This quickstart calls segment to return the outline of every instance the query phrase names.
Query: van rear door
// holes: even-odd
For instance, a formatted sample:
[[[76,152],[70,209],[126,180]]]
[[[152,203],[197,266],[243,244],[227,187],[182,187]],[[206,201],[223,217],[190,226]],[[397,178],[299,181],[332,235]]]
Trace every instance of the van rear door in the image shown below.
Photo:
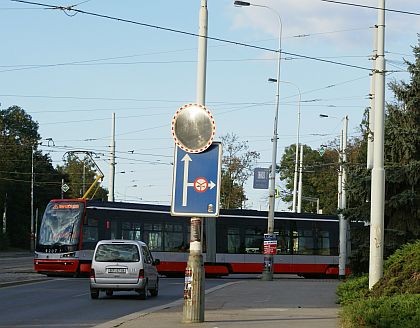
[[[139,272],[142,267],[140,252],[136,244],[120,243],[113,243],[109,244],[103,244],[99,245],[96,254],[95,253],[94,265],[96,281],[99,284],[134,284],[138,282],[139,276]]]

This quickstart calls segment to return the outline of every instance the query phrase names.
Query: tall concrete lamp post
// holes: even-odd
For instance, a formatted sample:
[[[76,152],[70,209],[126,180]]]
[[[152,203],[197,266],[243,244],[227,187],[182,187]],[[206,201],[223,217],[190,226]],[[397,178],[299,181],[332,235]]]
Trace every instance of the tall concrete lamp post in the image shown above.
[[[279,81],[282,83],[286,83],[292,85],[297,88],[298,92],[299,99],[298,99],[297,122],[297,132],[295,159],[294,178],[293,197],[292,206],[292,210],[293,212],[297,212],[298,179],[299,167],[299,153],[300,135],[300,131],[301,109],[301,91],[299,87],[295,84],[289,81]],[[277,80],[275,79],[270,78],[268,82],[277,82]],[[300,185],[299,191],[301,192],[301,187]]]
[[[297,199],[297,191],[298,175],[299,157],[298,153],[299,153],[300,135],[300,131],[301,109],[301,91],[299,87],[295,84],[291,82],[287,81],[281,81],[282,83],[286,83],[290,84],[294,86],[298,89],[299,100],[298,101],[297,122],[297,134],[295,154],[295,158],[294,179],[293,197],[292,208],[293,206],[292,211],[296,213]]]
[[[377,46],[377,57],[375,61],[375,68],[374,73],[375,77],[374,130],[373,155],[373,162],[371,186],[370,247],[369,276],[369,289],[372,289],[374,285],[378,282],[383,275],[384,232],[385,192],[384,148],[385,110],[385,0],[378,0]]]
[[[260,7],[268,9],[274,13],[278,19],[279,25],[277,59],[276,99],[275,104],[275,109],[274,128],[272,140],[272,153],[271,174],[269,180],[269,205],[268,218],[267,237],[269,241],[275,240],[274,231],[274,220],[275,198],[275,184],[276,168],[277,146],[278,134],[277,132],[280,88],[279,89],[280,81],[280,73],[281,51],[282,29],[282,23],[280,15],[271,7],[263,5],[253,4],[249,2],[239,1],[235,1],[234,6],[249,6]],[[273,280],[273,254],[266,254],[264,257],[264,269],[262,273],[262,280]]]
[[[346,153],[347,147],[348,116],[346,115],[343,119],[343,127],[340,132],[339,164],[338,181],[338,203],[337,207],[339,211],[345,210],[347,205],[346,198],[346,191],[347,171],[346,167],[347,157]],[[347,221],[341,212],[339,215],[339,278],[344,279],[346,275],[346,270],[345,270],[347,259],[347,237],[348,225]],[[320,114],[320,118],[333,117],[325,114]]]

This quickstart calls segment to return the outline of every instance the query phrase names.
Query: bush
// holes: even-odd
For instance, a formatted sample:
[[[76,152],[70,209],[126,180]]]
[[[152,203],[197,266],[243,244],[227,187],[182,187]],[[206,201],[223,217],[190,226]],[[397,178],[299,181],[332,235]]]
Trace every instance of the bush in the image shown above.
[[[413,294],[420,294],[420,240],[413,243],[405,245],[387,259],[384,265],[384,277],[376,284],[372,290],[373,295],[378,297],[381,296],[390,296],[396,294],[412,293]]]
[[[368,284],[368,279],[369,281],[368,275],[364,275],[359,277],[349,279],[338,286],[337,289],[338,300],[341,305],[346,305],[366,297],[369,293]]]
[[[379,298],[373,297],[356,301],[342,308],[340,315],[343,328],[374,328],[415,328],[419,327],[420,319],[420,295],[405,294],[403,295],[397,295],[389,297],[384,296]]]
[[[368,285],[368,275],[350,279],[338,286],[337,293],[340,303],[343,307],[340,313],[342,328],[360,328],[364,327],[369,328],[409,328],[420,327],[420,240],[404,246],[387,259],[384,266],[384,275],[373,288],[369,292]]]

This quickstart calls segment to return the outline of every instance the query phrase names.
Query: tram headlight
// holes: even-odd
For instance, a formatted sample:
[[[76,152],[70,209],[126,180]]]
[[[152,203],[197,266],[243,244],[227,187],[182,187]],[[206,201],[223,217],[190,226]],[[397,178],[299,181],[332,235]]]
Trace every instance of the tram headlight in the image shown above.
[[[69,253],[63,254],[59,257],[64,258],[70,258],[75,257],[76,253],[74,252]]]

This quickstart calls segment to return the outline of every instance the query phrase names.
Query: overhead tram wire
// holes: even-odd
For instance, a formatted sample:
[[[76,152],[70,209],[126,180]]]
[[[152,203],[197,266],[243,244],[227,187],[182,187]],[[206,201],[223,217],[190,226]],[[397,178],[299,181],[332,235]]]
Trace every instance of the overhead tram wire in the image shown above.
[[[146,99],[147,100],[132,98],[98,98],[84,97],[62,96],[53,96],[31,95],[8,95],[0,94],[0,96],[7,97],[17,97],[28,98],[32,97],[37,98],[65,99],[88,100],[101,100],[118,101],[153,102],[158,102],[158,101],[170,103],[178,103],[182,101],[178,100]],[[232,108],[226,109],[226,112],[234,111],[238,108],[243,108],[243,106],[250,107],[272,105],[272,102],[234,102],[215,102],[210,102],[215,106],[236,106]],[[359,77],[352,79],[331,84],[322,87],[301,92],[302,96],[304,94],[312,93],[331,88],[361,80],[367,77],[364,75]],[[166,107],[152,107],[140,108],[136,107],[130,108],[119,108],[95,109],[89,108],[89,111],[106,111],[125,110],[152,109],[156,108],[163,109]],[[67,112],[68,110],[45,110],[41,111],[36,111],[31,113],[56,113]],[[160,114],[145,114],[141,116],[150,116],[163,115],[159,113]],[[283,99],[288,99],[296,97],[296,95],[290,95],[292,96],[283,97]],[[72,111],[86,111],[86,109],[72,109]]]
[[[5,67],[6,69],[0,70],[0,73],[4,73],[11,72],[27,70],[49,68],[55,67],[78,66],[95,66],[106,65],[104,66],[113,65],[138,65],[142,64],[147,65],[156,64],[154,65],[171,64],[178,64],[182,63],[184,64],[195,63],[195,60],[185,60],[153,61],[143,61],[121,62],[98,62],[100,61],[109,60],[113,60],[113,57],[108,59],[102,59],[73,62],[62,63],[48,64],[38,64],[16,65],[10,65],[8,66],[0,65],[0,68]],[[221,62],[225,63],[230,62],[273,61],[278,59],[273,58],[244,58],[242,59],[209,59],[208,62]],[[340,56],[318,57],[318,60],[321,60],[329,58],[370,58],[372,55],[356,55],[352,56]],[[282,58],[284,61],[289,60],[306,59],[304,58],[291,56]],[[128,57],[134,57],[132,56],[125,56]]]
[[[204,37],[199,34],[156,25],[125,19],[102,14],[95,13],[73,8],[75,5],[66,7],[62,6],[57,6],[35,2],[20,0],[9,0],[15,2],[36,5],[45,7],[46,9],[50,9],[66,11],[73,11],[77,13],[108,19],[131,24],[137,25],[180,34],[196,37]],[[301,58],[337,65],[351,68],[355,68],[368,71],[372,69],[360,66],[318,58],[294,53],[286,52],[282,50],[268,48],[230,40],[207,36],[206,38],[209,40],[242,46],[255,49],[260,50],[277,53],[280,51],[284,54]]]
[[[372,6],[364,5],[352,3],[338,1],[330,0],[320,0],[321,2],[325,2],[337,4],[364,8],[377,10],[381,10],[383,9],[378,7]],[[403,14],[415,15],[420,16],[420,13],[412,12],[405,11],[387,8],[385,8],[384,11],[393,12]]]

